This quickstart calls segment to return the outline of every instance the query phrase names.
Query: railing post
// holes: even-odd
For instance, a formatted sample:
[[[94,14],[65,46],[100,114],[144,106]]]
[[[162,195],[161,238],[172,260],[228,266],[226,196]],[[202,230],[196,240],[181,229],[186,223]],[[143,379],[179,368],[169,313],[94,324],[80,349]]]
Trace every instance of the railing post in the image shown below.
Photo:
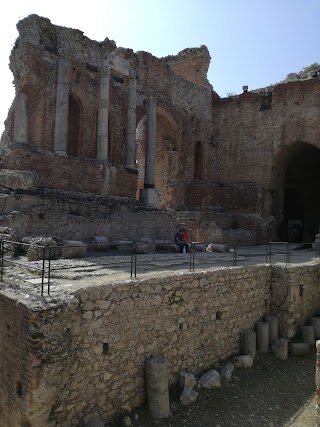
[[[133,272],[133,266],[134,256],[134,252],[135,244],[133,244],[131,254],[131,266],[130,273],[130,277],[132,280]]]
[[[1,281],[3,280],[3,276],[4,264],[4,246],[2,238],[1,241],[0,245],[1,255]]]
[[[49,251],[48,258],[49,256],[48,265],[48,295],[50,295],[50,281],[51,265],[51,247],[49,247]]]
[[[41,291],[41,296],[43,296],[44,288],[44,280],[45,264],[45,245],[43,248],[43,252],[42,269],[42,274]]]
[[[134,276],[136,280],[137,274],[137,247],[135,244],[134,255],[135,264],[134,267],[134,271],[135,275]]]

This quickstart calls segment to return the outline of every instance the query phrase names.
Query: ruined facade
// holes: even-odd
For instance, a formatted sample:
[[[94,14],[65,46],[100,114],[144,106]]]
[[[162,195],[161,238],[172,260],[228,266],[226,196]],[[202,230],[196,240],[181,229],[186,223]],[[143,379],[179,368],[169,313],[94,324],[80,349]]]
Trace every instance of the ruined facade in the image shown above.
[[[19,36],[11,53],[10,66],[14,76],[16,96],[8,115],[5,131],[1,140],[1,162],[0,185],[6,195],[34,195],[34,206],[43,205],[45,210],[52,209],[52,203],[42,194],[65,192],[77,203],[74,195],[79,192],[98,196],[121,199],[125,205],[133,202],[136,209],[161,209],[166,216],[169,210],[182,213],[167,220],[173,226],[182,220],[193,230],[193,237],[198,240],[239,241],[252,244],[276,238],[287,239],[290,220],[299,222],[304,231],[299,237],[305,241],[312,241],[319,228],[320,206],[318,199],[319,134],[320,86],[319,78],[280,84],[271,89],[249,92],[223,99],[214,92],[207,78],[210,56],[206,47],[187,49],[177,55],[158,59],[148,53],[118,47],[109,38],[100,43],[88,39],[81,31],[55,26],[47,19],[32,15],[18,23]],[[19,229],[18,220],[11,217],[4,222]],[[32,216],[30,209],[23,212],[24,217]],[[124,235],[131,235],[124,222]],[[83,217],[85,222],[91,216],[88,212]],[[11,214],[5,207],[2,214]],[[167,234],[158,238],[170,238]]]

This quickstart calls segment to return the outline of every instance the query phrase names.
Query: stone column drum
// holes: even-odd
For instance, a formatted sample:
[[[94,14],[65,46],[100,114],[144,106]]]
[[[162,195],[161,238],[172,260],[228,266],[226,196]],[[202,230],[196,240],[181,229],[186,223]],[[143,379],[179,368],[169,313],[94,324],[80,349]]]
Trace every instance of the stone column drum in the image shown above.
[[[269,345],[272,346],[278,339],[278,334],[279,336],[278,329],[278,319],[276,316],[272,315],[267,315],[265,318],[265,320],[268,324],[269,322]]]
[[[269,351],[269,323],[267,322],[259,321],[256,326],[257,328],[257,349],[262,353],[268,353]]]
[[[140,195],[141,203],[146,206],[157,207],[158,201],[154,183],[155,177],[155,165],[156,143],[156,122],[157,100],[151,95],[148,100],[147,107],[147,137],[146,142],[145,165],[145,170],[144,187],[141,191]]]
[[[169,392],[168,380],[167,371],[167,361],[164,359],[157,356],[155,357],[151,357],[146,363],[146,369],[147,391],[150,412],[153,418],[158,419],[162,418],[166,418],[170,415]]]
[[[56,154],[61,155],[66,155],[67,151],[68,125],[69,96],[70,65],[70,63],[66,58],[61,57],[59,61],[58,80],[57,91],[56,110],[55,129],[54,150]]]
[[[302,331],[302,340],[303,342],[313,346],[315,342],[314,329],[313,325],[306,325],[308,326],[303,326]]]
[[[253,331],[245,331],[243,334],[241,342],[241,352],[245,355],[250,355],[254,361],[255,358],[256,352],[256,333]]]
[[[317,354],[316,369],[315,382],[316,380],[316,389],[317,387],[316,394],[317,397],[316,402],[316,427],[320,427],[320,341],[319,339],[316,343]]]
[[[312,317],[311,322],[314,328],[314,335],[316,340],[319,340],[320,338],[320,317]]]

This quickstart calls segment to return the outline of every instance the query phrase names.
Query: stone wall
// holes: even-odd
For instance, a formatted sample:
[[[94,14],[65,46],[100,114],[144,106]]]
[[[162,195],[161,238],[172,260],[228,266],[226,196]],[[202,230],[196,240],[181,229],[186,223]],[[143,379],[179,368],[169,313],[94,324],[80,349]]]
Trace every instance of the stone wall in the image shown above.
[[[319,265],[285,268],[266,266],[224,268],[219,270],[193,273],[177,274],[171,276],[109,284],[98,287],[88,287],[58,297],[41,299],[34,294],[26,298],[11,288],[2,288],[0,295],[1,308],[6,320],[1,325],[1,347],[0,370],[1,374],[0,425],[22,425],[36,427],[65,427],[82,423],[97,414],[106,421],[115,413],[129,411],[143,403],[146,397],[144,369],[145,361],[152,355],[159,355],[167,359],[170,384],[176,383],[180,369],[196,373],[213,367],[214,363],[239,352],[240,334],[245,330],[254,328],[256,322],[269,313],[278,314],[281,336],[291,337],[307,319],[319,309],[320,293],[317,283],[319,275]]]
[[[272,283],[271,290],[271,297],[272,303],[270,310],[282,320],[279,324],[281,335],[291,339],[297,332],[301,332],[301,327],[309,323],[312,316],[320,315],[320,294],[319,289],[320,271],[318,265],[312,265],[308,266],[290,266],[287,268],[273,267]]]
[[[174,383],[181,368],[195,373],[212,366],[214,362],[239,351],[239,335],[241,331],[253,327],[255,322],[269,312],[270,267],[224,269],[208,273],[179,274],[169,277],[129,282],[84,289],[76,292],[77,297],[66,303],[47,304],[40,309],[37,302],[36,309],[29,301],[29,321],[23,330],[11,329],[17,339],[20,335],[32,345],[18,350],[29,359],[30,377],[22,377],[21,363],[18,359],[14,378],[21,383],[22,397],[14,392],[10,394],[11,405],[18,403],[19,410],[33,427],[55,426],[67,426],[69,421],[84,420],[86,415],[98,413],[106,421],[113,413],[139,406],[145,399],[144,361],[154,353],[169,359],[169,383]],[[2,306],[16,307],[13,301],[1,295]],[[7,323],[11,325],[17,315],[8,315]],[[2,402],[4,409],[8,404],[8,394]],[[11,368],[6,365],[2,372],[10,372]],[[8,425],[21,425],[9,420]],[[2,326],[2,336],[8,332]],[[12,352],[18,353],[13,344]],[[18,306],[18,313],[23,309]],[[6,382],[6,387],[13,384]]]

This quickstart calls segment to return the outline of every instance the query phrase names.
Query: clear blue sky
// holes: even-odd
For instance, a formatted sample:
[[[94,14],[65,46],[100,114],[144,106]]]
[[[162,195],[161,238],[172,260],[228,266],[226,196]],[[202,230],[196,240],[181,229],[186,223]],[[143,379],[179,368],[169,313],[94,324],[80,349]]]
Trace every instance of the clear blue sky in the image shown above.
[[[0,134],[3,130],[3,123],[14,96],[11,73],[8,67],[10,51],[18,34],[15,23],[32,13],[49,18],[53,24],[79,29],[89,38],[100,41],[107,37],[114,40],[118,46],[147,51],[158,57],[175,54],[187,47],[197,47],[204,44],[208,47],[212,59],[208,74],[208,78],[214,89],[221,97],[230,92],[241,93],[243,85],[248,85],[250,90],[260,88],[284,79],[288,73],[295,72],[314,62],[320,62],[319,34],[320,0],[91,0],[87,2],[64,0],[49,1],[43,0],[10,0],[2,10],[0,21],[0,64],[1,68],[0,89]]]

